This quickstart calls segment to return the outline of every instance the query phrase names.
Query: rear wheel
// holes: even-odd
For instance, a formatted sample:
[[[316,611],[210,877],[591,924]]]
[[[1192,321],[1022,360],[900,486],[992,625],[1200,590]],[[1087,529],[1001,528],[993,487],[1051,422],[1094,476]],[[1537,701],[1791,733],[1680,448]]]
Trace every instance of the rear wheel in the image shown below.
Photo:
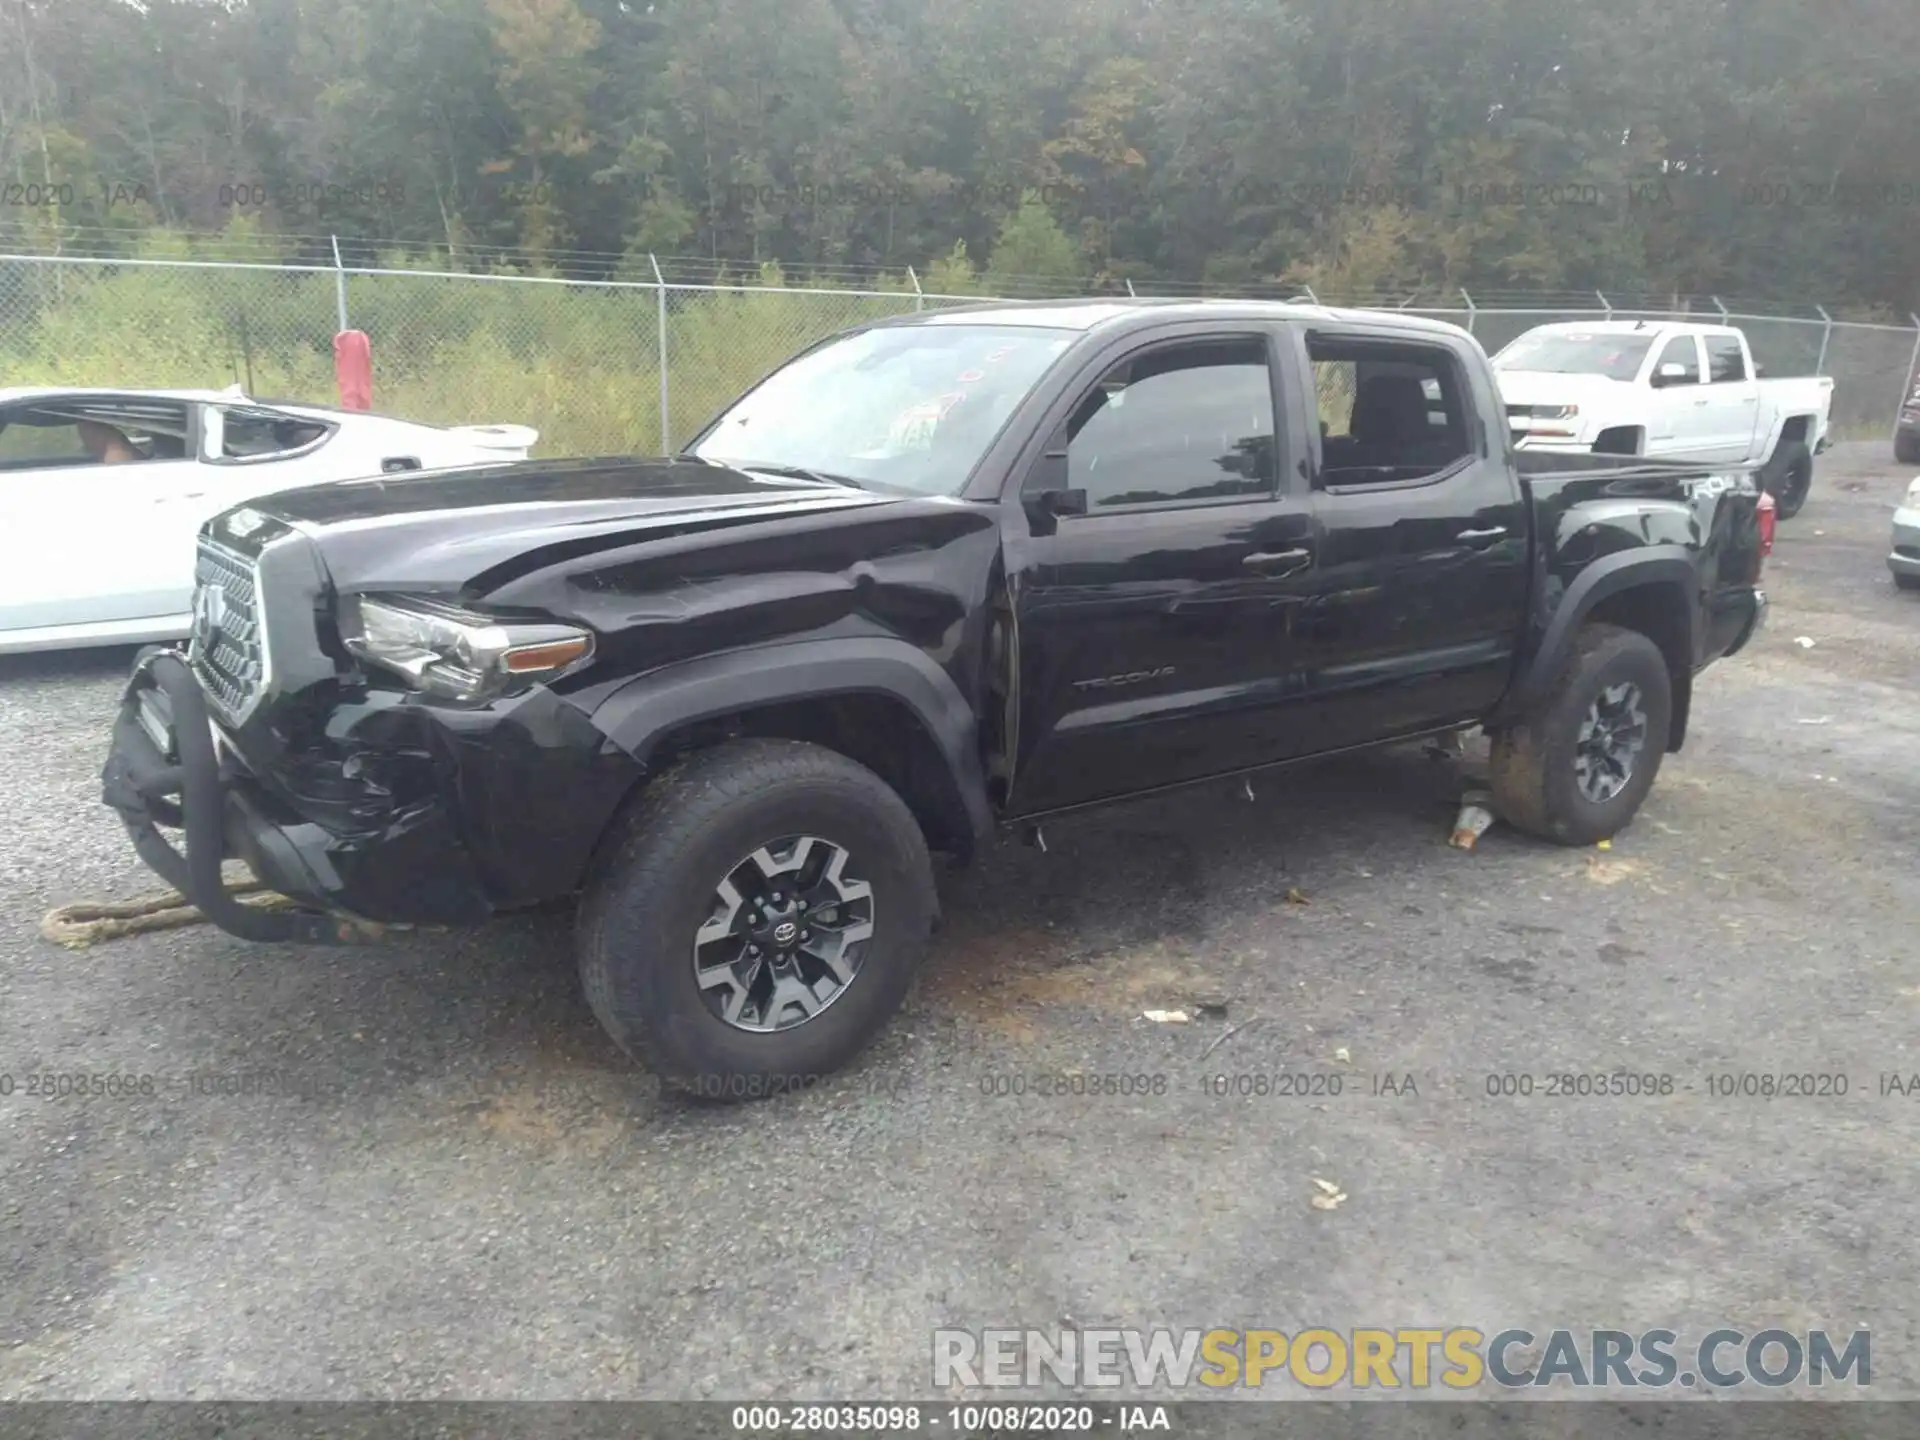
[[[1899,463],[1920,465],[1920,430],[1901,430],[1896,433],[1894,444],[1895,457]]]
[[[725,1101],[758,1098],[806,1086],[844,1066],[876,1035],[902,1002],[926,945],[936,904],[931,862],[918,825],[900,797],[871,771],[824,747],[783,740],[750,740],[704,750],[651,784],[630,812],[582,903],[577,945],[584,988],[595,1015],[620,1046],[678,1087]]]
[[[1594,624],[1583,629],[1551,690],[1520,723],[1494,737],[1489,771],[1497,812],[1518,829],[1561,844],[1582,845],[1610,837],[1629,823],[1653,784],[1666,748],[1671,712],[1671,680],[1661,650],[1644,634],[1612,625]]]
[[[1800,441],[1783,441],[1763,468],[1760,479],[1764,489],[1775,497],[1777,518],[1783,521],[1793,518],[1803,506],[1809,494],[1813,475],[1813,458],[1807,446]]]
[[[1920,590],[1920,575],[1916,575],[1896,572],[1893,576],[1894,582],[1899,589],[1911,592]]]

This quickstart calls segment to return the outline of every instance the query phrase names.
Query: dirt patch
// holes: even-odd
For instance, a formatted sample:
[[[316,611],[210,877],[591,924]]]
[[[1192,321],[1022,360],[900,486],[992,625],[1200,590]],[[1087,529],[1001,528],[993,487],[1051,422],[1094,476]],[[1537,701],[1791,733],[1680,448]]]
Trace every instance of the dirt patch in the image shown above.
[[[631,1134],[621,1106],[584,1105],[579,1087],[555,1089],[529,1077],[508,1077],[496,1093],[470,1107],[481,1130],[494,1140],[511,1146],[540,1150],[569,1158],[601,1155],[624,1143]]]
[[[935,1008],[1018,1042],[1034,1040],[1052,1010],[1135,1016],[1147,1008],[1177,1008],[1205,1002],[1219,987],[1193,949],[1175,942],[1160,941],[1090,954],[1075,954],[1065,935],[1049,929],[1021,927],[1015,930],[942,932],[923,977],[924,995]]]

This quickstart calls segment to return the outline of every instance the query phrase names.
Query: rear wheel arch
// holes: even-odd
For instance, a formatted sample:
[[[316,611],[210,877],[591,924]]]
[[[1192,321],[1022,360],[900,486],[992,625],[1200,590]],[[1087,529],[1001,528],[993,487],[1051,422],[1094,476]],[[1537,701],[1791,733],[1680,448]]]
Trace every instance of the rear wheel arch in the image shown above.
[[[1557,679],[1583,628],[1599,622],[1643,633],[1660,649],[1672,681],[1673,704],[1666,749],[1677,752],[1684,740],[1689,715],[1695,646],[1694,621],[1698,570],[1695,558],[1678,546],[1661,546],[1623,552],[1592,563],[1573,580],[1549,622],[1500,719],[1512,723],[1538,702]]]

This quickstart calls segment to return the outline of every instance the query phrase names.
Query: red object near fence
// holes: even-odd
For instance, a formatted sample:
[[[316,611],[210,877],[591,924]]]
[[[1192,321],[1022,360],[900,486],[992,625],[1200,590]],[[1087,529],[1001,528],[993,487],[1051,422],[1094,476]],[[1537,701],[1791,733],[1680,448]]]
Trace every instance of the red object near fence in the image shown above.
[[[366,411],[372,408],[372,374],[369,336],[359,330],[347,330],[336,334],[334,341],[335,368],[340,404],[345,409]]]

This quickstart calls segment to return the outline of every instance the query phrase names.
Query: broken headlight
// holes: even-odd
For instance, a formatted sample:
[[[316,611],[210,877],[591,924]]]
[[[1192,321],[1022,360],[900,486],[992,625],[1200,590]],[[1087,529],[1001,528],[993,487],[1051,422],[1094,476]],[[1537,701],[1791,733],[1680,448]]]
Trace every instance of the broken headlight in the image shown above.
[[[422,691],[458,701],[478,702],[506,695],[575,670],[592,658],[594,643],[592,632],[564,624],[500,620],[425,598],[369,595],[343,600],[341,618],[342,638],[348,651],[367,664],[399,676]]]

